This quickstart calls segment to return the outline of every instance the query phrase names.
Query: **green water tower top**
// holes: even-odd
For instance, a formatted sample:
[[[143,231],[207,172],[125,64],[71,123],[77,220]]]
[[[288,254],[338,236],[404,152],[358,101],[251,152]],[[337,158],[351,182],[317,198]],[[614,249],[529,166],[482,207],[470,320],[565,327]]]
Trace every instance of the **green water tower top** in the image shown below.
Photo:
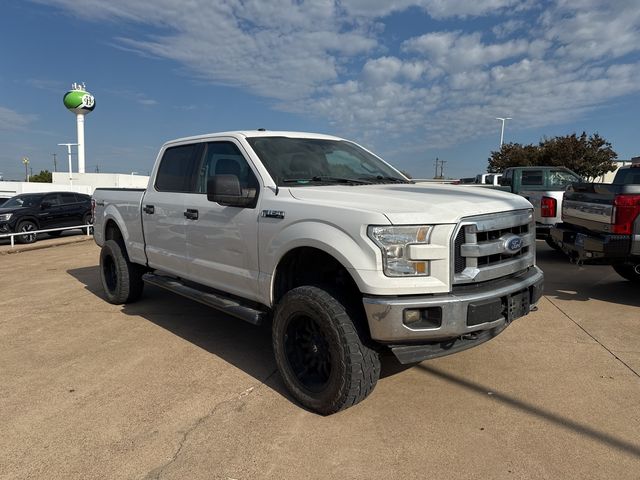
[[[63,99],[64,104],[67,109],[76,114],[84,115],[94,110],[95,106],[95,98],[87,91],[84,83],[80,84],[73,83],[71,90],[66,92]]]

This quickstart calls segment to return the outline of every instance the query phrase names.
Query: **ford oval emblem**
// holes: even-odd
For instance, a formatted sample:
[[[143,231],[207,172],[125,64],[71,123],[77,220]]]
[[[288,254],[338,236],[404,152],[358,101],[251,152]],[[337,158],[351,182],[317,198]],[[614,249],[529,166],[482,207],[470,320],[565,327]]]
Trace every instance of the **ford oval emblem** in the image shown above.
[[[520,250],[523,246],[523,242],[521,238],[519,237],[515,237],[510,239],[506,242],[506,247],[510,252],[514,253]]]

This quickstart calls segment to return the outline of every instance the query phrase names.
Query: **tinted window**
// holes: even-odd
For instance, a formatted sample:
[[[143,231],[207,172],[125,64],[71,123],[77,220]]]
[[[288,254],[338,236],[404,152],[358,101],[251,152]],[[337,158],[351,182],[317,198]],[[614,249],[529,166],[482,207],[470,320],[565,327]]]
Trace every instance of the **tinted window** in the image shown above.
[[[202,161],[198,172],[197,193],[206,193],[207,186],[207,182],[215,175],[231,174],[237,176],[242,188],[257,188],[257,180],[251,169],[238,148],[233,142],[208,142],[205,147]]]
[[[640,184],[640,168],[636,167],[632,167],[628,168],[622,168],[618,170],[614,179],[614,184]]]
[[[62,204],[67,204],[76,203],[77,201],[76,196],[72,193],[63,193],[61,194],[62,200]]]
[[[522,170],[522,185],[534,185],[536,186],[543,185],[543,174],[541,170]]]
[[[196,156],[200,146],[199,144],[186,145],[168,148],[163,155],[158,171],[155,186],[158,191],[179,192],[190,192],[194,191],[194,176]]]
[[[43,198],[42,203],[46,203],[50,206],[55,206],[60,205],[60,199],[58,194],[50,194],[52,195],[47,195]]]

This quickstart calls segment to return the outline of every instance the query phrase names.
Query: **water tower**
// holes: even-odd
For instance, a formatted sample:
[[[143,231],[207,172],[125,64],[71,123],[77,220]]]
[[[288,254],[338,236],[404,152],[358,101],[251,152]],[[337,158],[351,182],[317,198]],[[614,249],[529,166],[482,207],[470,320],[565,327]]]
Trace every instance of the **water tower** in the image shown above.
[[[76,114],[77,126],[78,170],[79,173],[85,173],[85,153],[84,130],[84,116],[94,110],[95,106],[95,98],[87,91],[84,83],[79,84],[74,83],[71,90],[67,91],[64,96],[63,101],[66,108],[71,112]]]

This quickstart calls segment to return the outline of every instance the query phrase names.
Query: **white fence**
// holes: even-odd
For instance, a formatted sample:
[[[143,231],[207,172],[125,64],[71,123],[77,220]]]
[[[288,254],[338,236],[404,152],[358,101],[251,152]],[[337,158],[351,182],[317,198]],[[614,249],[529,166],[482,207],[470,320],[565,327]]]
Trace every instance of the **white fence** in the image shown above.
[[[0,238],[6,238],[10,236],[11,248],[15,248],[15,242],[14,237],[18,236],[35,235],[42,233],[47,233],[57,231],[72,230],[79,229],[86,230],[86,235],[91,237],[91,233],[93,225],[91,224],[85,224],[76,226],[64,227],[49,229],[37,230],[4,234],[0,234]]]

